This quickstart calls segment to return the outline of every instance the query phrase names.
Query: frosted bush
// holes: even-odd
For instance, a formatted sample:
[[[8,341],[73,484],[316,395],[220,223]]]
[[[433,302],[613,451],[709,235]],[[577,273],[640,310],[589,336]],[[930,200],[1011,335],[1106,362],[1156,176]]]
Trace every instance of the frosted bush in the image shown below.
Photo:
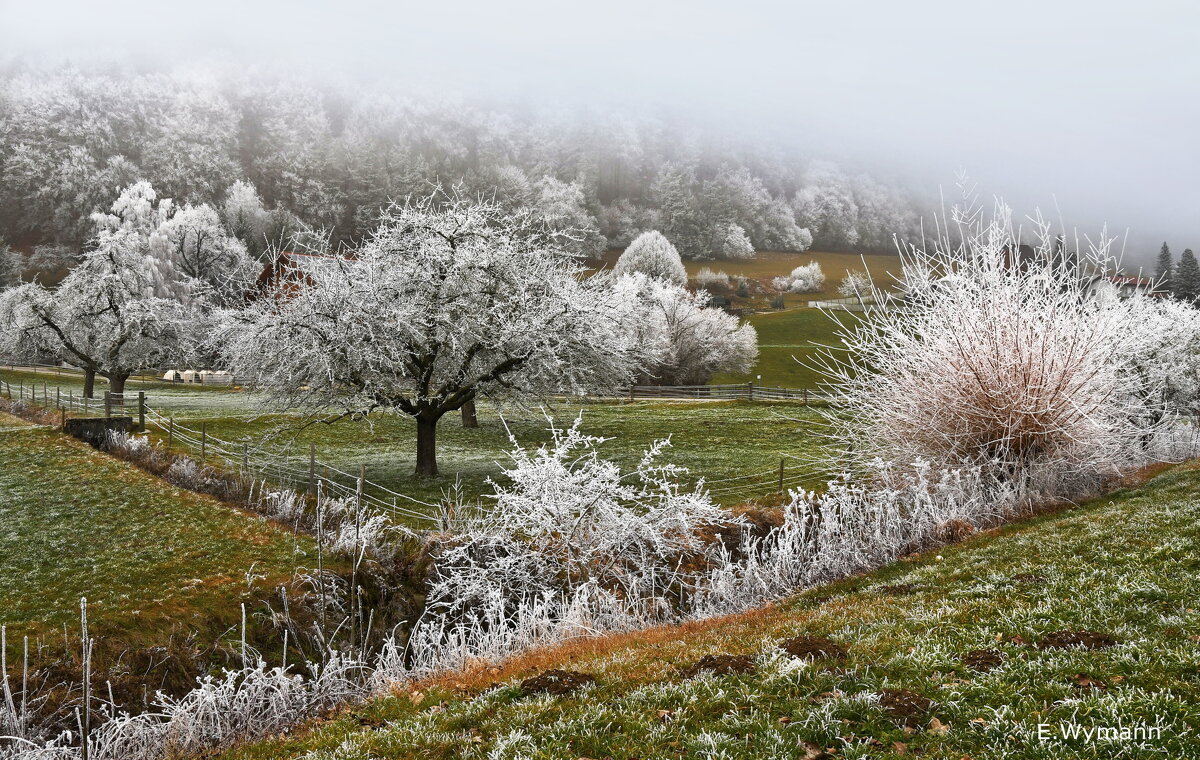
[[[695,280],[700,287],[707,288],[729,288],[731,283],[729,275],[723,272],[715,271],[708,267],[703,267],[696,273]]]
[[[870,292],[872,288],[872,281],[870,275],[865,272],[858,270],[849,270],[838,286],[838,293],[843,297],[849,298],[856,297],[861,297]]]
[[[814,261],[797,267],[787,276],[773,278],[773,286],[778,290],[795,293],[819,292],[824,288],[825,276],[818,262]]]
[[[1147,413],[1159,381],[1138,379],[1131,371],[1130,328],[1137,323],[1138,301],[1096,301],[1080,297],[1075,265],[1059,254],[1056,238],[1044,223],[1035,224],[1033,259],[1016,264],[1011,254],[1021,239],[1007,208],[999,205],[989,219],[976,209],[955,210],[955,237],[936,240],[929,249],[906,248],[900,262],[908,301],[904,308],[873,312],[842,327],[841,337],[849,351],[830,355],[825,368],[834,381],[835,409],[828,414],[836,440],[855,455],[850,465],[858,475],[875,458],[894,463],[928,461],[942,471],[976,468],[1032,497],[1070,497],[1096,489],[1104,480],[1147,461],[1142,443],[1155,435],[1163,417]],[[1108,266],[1108,242],[1101,240],[1081,254],[1096,267]]]
[[[583,591],[604,596],[607,609],[636,611],[647,604],[658,605],[669,589],[693,581],[679,565],[682,557],[702,558],[710,549],[698,534],[734,522],[729,514],[713,504],[702,489],[685,490],[675,481],[685,470],[656,462],[667,442],[659,442],[646,453],[633,471],[624,475],[616,464],[601,459],[595,447],[604,440],[581,433],[578,421],[566,430],[552,430],[552,441],[532,452],[518,446],[512,451],[513,466],[505,472],[512,486],[495,484],[494,505],[462,522],[454,534],[435,548],[436,561],[429,594],[432,608],[451,618],[469,614],[495,597],[507,605],[574,594]]]

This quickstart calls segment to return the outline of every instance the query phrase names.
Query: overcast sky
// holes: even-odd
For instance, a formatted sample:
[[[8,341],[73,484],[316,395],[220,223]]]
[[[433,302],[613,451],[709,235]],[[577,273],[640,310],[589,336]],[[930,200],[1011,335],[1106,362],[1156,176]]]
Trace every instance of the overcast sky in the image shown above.
[[[266,62],[393,88],[561,105],[673,114],[693,122],[787,140],[813,154],[882,173],[901,172],[934,193],[962,167],[988,192],[1004,195],[1019,208],[1061,209],[1068,223],[1091,230],[1107,220],[1112,231],[1130,229],[1133,255],[1141,258],[1166,237],[1175,249],[1200,248],[1200,163],[1196,132],[1200,117],[1200,8],[1189,2],[1041,2],[845,1],[807,2],[606,0],[588,3],[544,0],[344,2],[44,2],[0,0],[0,56],[87,62],[109,57],[183,64],[201,61]]]

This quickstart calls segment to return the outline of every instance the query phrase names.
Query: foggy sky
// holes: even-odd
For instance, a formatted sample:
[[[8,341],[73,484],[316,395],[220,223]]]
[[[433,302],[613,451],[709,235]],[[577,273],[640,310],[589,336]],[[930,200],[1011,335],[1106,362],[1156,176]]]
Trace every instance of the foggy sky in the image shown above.
[[[261,63],[397,90],[514,100],[531,104],[631,111],[718,127],[749,140],[764,136],[881,176],[904,176],[932,195],[964,168],[988,194],[1002,194],[1022,212],[1035,205],[1089,232],[1106,221],[1113,233],[1131,232],[1127,259],[1147,260],[1165,238],[1175,251],[1200,247],[1200,156],[1195,135],[1200,113],[1200,9],[1187,2],[903,2],[630,1],[356,2],[45,2],[0,0],[0,60],[91,61],[110,59],[181,65]]]

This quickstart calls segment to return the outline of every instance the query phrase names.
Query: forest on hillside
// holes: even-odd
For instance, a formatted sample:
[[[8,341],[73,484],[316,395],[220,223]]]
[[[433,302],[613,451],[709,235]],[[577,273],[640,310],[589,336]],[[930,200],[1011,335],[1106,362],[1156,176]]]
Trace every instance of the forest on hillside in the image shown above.
[[[687,258],[702,259],[745,255],[745,239],[757,250],[894,251],[893,236],[916,232],[923,207],[907,190],[779,146],[742,146],[723,135],[639,117],[586,118],[583,114],[468,104],[461,101],[405,98],[360,87],[348,88],[267,73],[170,73],[64,67],[45,71],[21,63],[0,72],[0,239],[32,255],[27,265],[36,270],[64,263],[86,246],[94,228],[90,215],[109,208],[121,188],[143,180],[180,206],[210,206],[255,254],[304,230],[322,230],[335,245],[359,243],[378,223],[382,207],[440,186],[458,188],[463,195],[493,198],[502,205],[535,207],[554,222],[586,230],[585,253],[623,246],[643,230],[660,229]]]

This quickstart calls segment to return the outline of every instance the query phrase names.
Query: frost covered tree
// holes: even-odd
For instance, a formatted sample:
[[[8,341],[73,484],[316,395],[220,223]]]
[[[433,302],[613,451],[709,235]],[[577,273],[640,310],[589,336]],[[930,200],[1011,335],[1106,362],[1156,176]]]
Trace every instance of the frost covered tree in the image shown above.
[[[687,281],[687,275],[679,253],[666,237],[655,229],[643,233],[633,240],[618,259],[613,269],[614,275],[621,276],[638,272],[668,282],[683,286]]]
[[[839,295],[848,298],[856,297],[861,298],[871,290],[872,286],[872,281],[869,274],[860,270],[848,270],[845,276],[839,284],[838,289]]]
[[[248,251],[255,257],[267,248],[271,225],[271,214],[264,206],[259,194],[252,184],[240,179],[226,190],[225,199],[221,207],[221,215],[225,228],[245,245]]]
[[[719,250],[722,257],[729,259],[746,259],[753,258],[755,251],[745,230],[740,225],[729,223],[719,228],[718,232],[720,240]]]
[[[90,215],[96,230],[96,244],[98,248],[113,247],[124,251],[128,260],[139,259],[147,271],[142,282],[148,282],[152,295],[180,299],[191,298],[190,288],[179,261],[173,254],[170,241],[164,229],[177,210],[171,198],[160,198],[151,184],[146,181],[138,181],[122,189],[108,212],[96,212]]]
[[[226,231],[216,211],[206,204],[196,206],[186,204],[161,226],[157,233],[165,249],[162,253],[172,259],[182,276],[191,280],[194,294],[219,304],[225,304],[238,300],[251,288],[258,271],[243,242]]]
[[[794,197],[794,206],[798,222],[811,230],[814,243],[822,249],[846,250],[855,248],[859,241],[859,209],[850,180],[835,165],[819,161],[806,173],[803,185]]]
[[[277,405],[307,411],[315,420],[334,408],[339,416],[363,418],[377,411],[394,411],[414,418],[417,430],[416,475],[437,476],[436,435],[439,419],[481,395],[498,400],[530,401],[556,394],[581,394],[615,389],[629,381],[639,357],[612,307],[606,277],[584,279],[581,264],[528,209],[511,215],[492,202],[474,202],[438,194],[386,210],[379,227],[362,246],[307,270],[304,285],[257,301],[231,316],[218,339],[231,366],[255,379]]]
[[[574,250],[584,256],[595,257],[603,253],[605,242],[595,219],[586,207],[586,200],[582,187],[576,182],[569,183],[558,180],[551,176],[545,176],[536,184],[536,193],[533,203],[537,217],[551,229],[561,233],[563,242],[572,246]]]
[[[1130,302],[1079,299],[1074,267],[1057,263],[1048,224],[1037,222],[1031,261],[1014,267],[1007,253],[1020,239],[1007,208],[1000,205],[990,218],[971,202],[941,227],[949,232],[926,247],[906,247],[901,264],[908,302],[903,309],[868,312],[864,319],[845,323],[840,332],[848,353],[830,353],[826,360],[837,411],[829,417],[838,438],[858,466],[880,459],[895,467],[898,478],[922,461],[940,471],[977,468],[998,485],[1020,495],[1069,496],[1096,486],[1101,479],[1137,464],[1146,427],[1128,365],[1124,336],[1131,319]],[[1102,271],[1109,263],[1107,241],[1086,252],[1089,262]]]
[[[1158,288],[1166,292],[1172,292],[1173,284],[1174,267],[1171,252],[1167,243],[1164,241],[1161,247],[1156,261],[1155,276]]]
[[[1172,292],[1179,299],[1189,303],[1195,303],[1200,297],[1200,266],[1195,255],[1191,249],[1185,249],[1181,255],[1174,277]]]
[[[107,238],[118,239],[120,246],[137,248],[145,264],[155,295],[185,302],[198,298],[220,303],[238,299],[250,286],[256,273],[243,243],[225,230],[216,211],[207,204],[176,206],[170,198],[160,198],[150,182],[140,181],[123,189],[108,213],[93,213],[92,218],[97,230],[97,245],[104,245]]]
[[[667,385],[704,384],[717,372],[747,372],[757,359],[757,334],[753,327],[718,309],[707,308],[711,296],[704,290],[692,293],[673,283],[639,273],[618,277],[614,285],[617,303],[623,314],[627,332],[635,345],[641,346],[650,354],[643,370],[642,382]]]
[[[19,280],[22,272],[23,264],[22,257],[0,238],[0,289],[16,284]]]
[[[154,295],[161,285],[154,277],[135,232],[125,231],[101,237],[95,250],[89,252],[53,291],[33,282],[7,291],[0,309],[0,326],[11,333],[14,344],[24,355],[52,355],[84,370],[84,396],[92,398],[96,374],[106,378],[113,393],[123,393],[127,378],[138,369],[153,368],[185,354],[189,336],[187,309],[178,300]]]

